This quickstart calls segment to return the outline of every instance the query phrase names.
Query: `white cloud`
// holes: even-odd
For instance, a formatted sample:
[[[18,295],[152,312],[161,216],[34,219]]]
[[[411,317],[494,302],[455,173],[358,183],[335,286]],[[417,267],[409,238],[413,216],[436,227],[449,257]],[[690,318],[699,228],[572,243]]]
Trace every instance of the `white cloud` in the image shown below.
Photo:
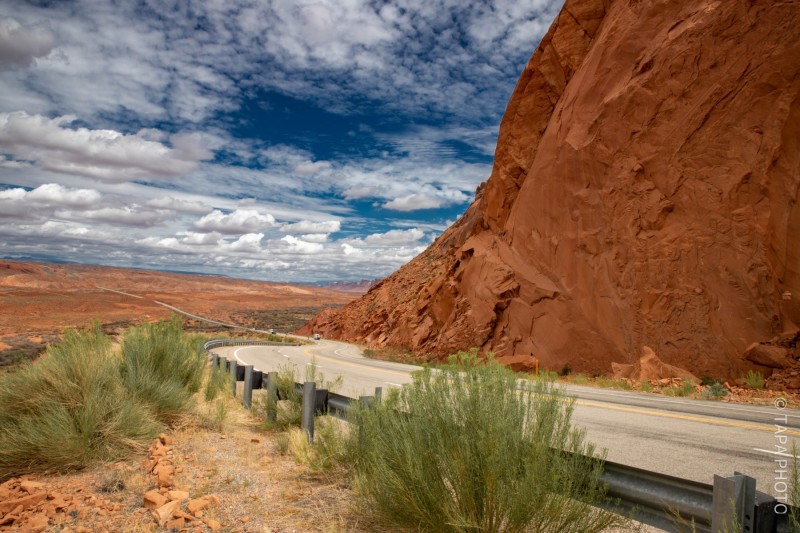
[[[303,220],[298,222],[282,226],[281,231],[285,233],[296,234],[312,233],[319,234],[328,234],[340,231],[341,227],[340,221],[336,220],[317,222],[307,220]]]
[[[230,250],[238,252],[260,252],[261,248],[260,243],[264,236],[263,233],[254,234],[253,232],[242,236],[234,242],[229,245]]]
[[[240,235],[274,227],[276,224],[275,218],[270,214],[263,214],[254,209],[238,209],[227,215],[219,210],[215,210],[195,222],[192,226],[197,230],[206,232],[215,231],[223,234],[234,235]]]
[[[30,191],[26,191],[23,189],[11,189],[0,191],[0,199],[12,200],[22,202],[32,202],[38,204],[74,207],[86,207],[97,203],[101,198],[99,191],[88,189],[69,189],[58,184],[51,183],[42,185]]]
[[[406,212],[410,211],[435,208],[441,207],[444,203],[443,199],[425,194],[415,193],[406,196],[400,197],[388,202],[384,203],[383,207],[387,209]]]
[[[331,169],[332,167],[331,163],[326,161],[318,161],[314,162],[310,161],[305,161],[298,164],[294,167],[294,172],[299,174],[308,175],[316,174],[323,171]]]
[[[30,191],[20,188],[7,189],[0,191],[0,217],[9,217],[29,219],[44,217],[53,214],[56,209],[65,208],[85,208],[98,203],[102,197],[98,191],[87,189],[69,189],[57,184],[44,184]]]
[[[66,127],[77,118],[73,116],[63,116],[53,119],[20,111],[11,113],[0,113],[0,150],[21,160],[34,162],[43,169],[69,174],[84,176],[107,182],[123,182],[145,177],[173,177],[188,173],[196,168],[198,162],[211,157],[213,153],[202,147],[203,139],[198,135],[176,135],[172,137],[175,148],[134,135],[125,135],[113,130],[92,130],[85,128],[73,129]]]
[[[206,213],[211,209],[208,205],[198,201],[192,201],[179,199],[169,196],[160,196],[146,201],[146,205],[156,208],[181,212],[190,213]]]
[[[180,241],[184,244],[191,245],[206,246],[219,244],[222,240],[222,235],[217,232],[204,233],[188,232],[180,232],[179,235],[181,237]]]
[[[291,235],[287,235],[279,240],[288,244],[288,249],[293,252],[308,254],[319,252],[323,250],[323,245],[318,243],[307,242]]]
[[[29,67],[33,65],[36,59],[46,56],[51,52],[55,44],[55,37],[46,23],[23,26],[15,19],[8,17],[0,17],[0,70],[18,67]]]
[[[418,228],[412,228],[405,230],[391,230],[387,232],[374,234],[369,235],[362,240],[369,245],[391,246],[396,246],[412,244],[417,242],[424,236],[424,232]]]
[[[135,204],[127,206],[117,207],[107,207],[96,209],[76,211],[60,210],[55,212],[55,216],[61,218],[82,221],[91,221],[130,227],[150,227],[159,225],[173,217],[169,211],[147,209]]]
[[[306,242],[317,243],[324,243],[328,242],[329,238],[329,234],[325,233],[315,233],[313,234],[304,234],[299,236],[299,239]]]

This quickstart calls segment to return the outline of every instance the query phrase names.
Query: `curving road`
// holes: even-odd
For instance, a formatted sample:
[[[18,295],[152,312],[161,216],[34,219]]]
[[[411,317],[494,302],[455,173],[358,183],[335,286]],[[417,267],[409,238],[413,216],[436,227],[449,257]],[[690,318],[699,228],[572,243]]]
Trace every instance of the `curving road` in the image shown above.
[[[780,498],[783,487],[780,478],[782,455],[800,436],[800,411],[774,406],[735,405],[719,402],[663,397],[657,395],[573,386],[567,390],[577,397],[573,422],[586,429],[588,440],[608,450],[607,460],[710,484],[714,474],[728,476],[738,471],[757,478],[757,489]],[[327,380],[342,374],[345,383],[338,392],[351,397],[373,394],[375,387],[398,387],[411,381],[410,373],[419,367],[364,358],[356,346],[323,339],[312,345],[293,347],[270,347],[258,346],[217,348],[215,352],[265,371],[276,370],[285,365],[295,365],[299,381],[304,378],[306,369],[313,359]]]

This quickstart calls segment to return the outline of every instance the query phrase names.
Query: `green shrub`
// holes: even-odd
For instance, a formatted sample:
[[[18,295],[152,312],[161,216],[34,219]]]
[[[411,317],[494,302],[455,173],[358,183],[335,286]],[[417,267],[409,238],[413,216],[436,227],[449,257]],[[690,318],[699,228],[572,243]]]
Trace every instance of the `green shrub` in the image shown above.
[[[570,375],[572,371],[571,367],[569,363],[565,363],[559,373],[560,376],[565,377]]]
[[[209,402],[215,399],[222,392],[226,389],[230,382],[230,377],[228,373],[216,366],[212,366],[209,370],[204,392],[205,401]]]
[[[624,390],[631,390],[632,388],[628,382],[623,379],[617,379],[604,377],[600,376],[602,377],[597,377],[595,382],[598,387],[604,388],[608,388]]]
[[[317,389],[325,389],[333,393],[343,385],[343,376],[339,375],[333,380],[326,380],[324,375],[320,370],[315,357],[312,356],[311,362],[305,368],[305,382],[315,382]]]
[[[543,370],[540,369],[538,376],[536,376],[537,381],[549,382],[551,383],[557,381],[559,376],[555,371]]]
[[[50,346],[42,360],[0,377],[0,479],[27,472],[42,471],[61,471],[82,467],[93,461],[111,461],[121,459],[134,450],[142,449],[150,439],[157,435],[161,427],[144,406],[133,400],[119,380],[119,358],[112,353],[110,340],[96,326],[90,331],[67,330],[60,344]]]
[[[147,405],[160,421],[170,424],[176,421],[190,409],[192,396],[201,388],[206,363],[206,359],[197,340],[183,333],[181,319],[174,318],[170,321],[166,321],[129,328],[125,333],[122,340],[122,351],[121,375],[123,384],[133,396]]]
[[[751,370],[747,374],[744,378],[746,385],[750,388],[756,390],[763,390],[765,382],[764,378],[762,374]]]
[[[277,373],[276,387],[277,397],[270,398],[269,394],[265,393],[253,398],[254,410],[262,416],[265,429],[285,429],[292,426],[299,426],[302,415],[301,395],[295,385],[298,380],[296,367],[291,364],[286,364],[279,367]],[[270,420],[269,412],[276,412],[276,420]],[[268,379],[265,374],[264,379]]]
[[[455,362],[436,371],[426,369],[416,374],[413,383],[401,389],[392,389],[383,403],[356,413],[359,430],[353,430],[349,442],[354,463],[355,485],[361,495],[385,518],[414,529],[433,531],[530,531],[595,532],[618,523],[623,519],[592,506],[604,498],[599,481],[601,462],[592,446],[584,442],[583,433],[569,426],[574,403],[563,396],[562,390],[546,380],[536,380],[518,392],[514,373],[493,361],[478,367],[475,355],[461,352]]]
[[[722,398],[726,396],[729,392],[724,386],[724,385],[718,382],[714,382],[705,389],[704,389],[701,396],[706,399],[710,399],[717,400]]]
[[[669,396],[682,397],[689,396],[696,392],[696,384],[691,380],[683,380],[678,384],[672,384],[669,386],[661,389],[662,394]]]
[[[652,387],[651,383],[647,380],[644,380],[640,382],[640,391],[645,392],[652,392]]]
[[[716,383],[719,383],[719,380],[716,380],[706,375],[703,375],[700,380],[700,385],[703,386],[710,386]]]
[[[587,376],[584,374],[580,373],[575,375],[572,378],[572,382],[577,385],[584,385],[588,384],[589,380]]]

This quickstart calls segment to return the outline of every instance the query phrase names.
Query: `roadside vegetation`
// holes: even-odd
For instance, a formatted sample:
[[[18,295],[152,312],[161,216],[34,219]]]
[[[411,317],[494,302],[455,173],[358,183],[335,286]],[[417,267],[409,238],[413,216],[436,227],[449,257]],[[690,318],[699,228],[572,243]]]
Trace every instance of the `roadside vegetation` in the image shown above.
[[[193,398],[208,378],[202,348],[202,338],[186,335],[179,319],[142,325],[127,330],[117,350],[98,325],[85,330],[67,330],[61,343],[50,345],[41,360],[0,376],[0,480],[22,473],[60,471],[80,468],[92,463],[118,460],[146,448],[149,441],[165,429],[180,423],[195,410]]]
[[[279,449],[319,472],[334,472],[336,477],[347,477],[358,495],[359,507],[386,528],[451,532],[538,531],[591,532],[628,524],[629,520],[596,507],[606,498],[599,480],[603,456],[584,440],[584,434],[570,425],[573,403],[551,379],[539,379],[520,392],[514,372],[493,361],[479,362],[475,352],[460,353],[436,370],[426,368],[415,376],[412,385],[390,391],[383,400],[354,410],[351,426],[327,417],[318,418],[314,445],[309,445],[304,433],[295,427],[280,435]]]

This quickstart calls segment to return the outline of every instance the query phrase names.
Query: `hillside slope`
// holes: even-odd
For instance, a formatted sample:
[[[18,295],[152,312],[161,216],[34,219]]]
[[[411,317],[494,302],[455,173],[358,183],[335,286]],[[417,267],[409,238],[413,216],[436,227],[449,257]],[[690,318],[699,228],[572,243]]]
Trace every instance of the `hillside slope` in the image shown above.
[[[784,352],[795,350],[800,313],[800,38],[800,5],[794,2],[748,0],[643,2],[615,0],[568,0],[522,73],[502,121],[492,174],[465,215],[425,252],[344,309],[321,314],[306,327],[327,335],[377,345],[392,345],[441,356],[473,345],[503,355],[536,354],[546,367],[607,372],[613,363],[634,363],[648,346],[665,362],[702,375],[735,376],[745,368],[742,353],[753,343],[795,338]]]

